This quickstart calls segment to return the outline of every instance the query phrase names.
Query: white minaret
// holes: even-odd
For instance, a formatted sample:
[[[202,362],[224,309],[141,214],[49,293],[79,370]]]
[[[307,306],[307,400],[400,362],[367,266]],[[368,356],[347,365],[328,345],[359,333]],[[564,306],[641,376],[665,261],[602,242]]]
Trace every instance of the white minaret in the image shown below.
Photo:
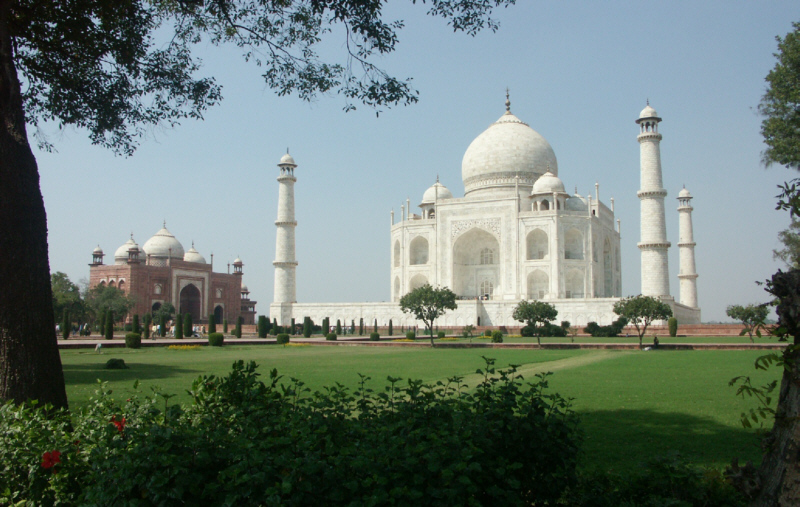
[[[693,308],[697,308],[697,291],[696,280],[698,276],[696,272],[695,257],[694,249],[696,244],[693,238],[692,212],[693,208],[691,204],[692,197],[688,190],[684,187],[680,192],[678,197],[679,203],[678,209],[680,218],[679,225],[679,244],[680,271],[678,276],[680,285],[680,303]]]
[[[640,145],[640,157],[641,177],[640,190],[637,194],[641,203],[641,228],[639,248],[641,252],[641,293],[646,296],[669,296],[668,249],[671,245],[667,240],[664,201],[667,191],[663,188],[660,152],[661,135],[658,131],[658,124],[661,120],[648,102],[647,106],[642,110],[636,123],[640,125],[640,133],[637,138]]]
[[[276,243],[276,256],[273,265],[275,266],[274,293],[273,303],[296,303],[296,268],[298,264],[295,258],[295,231],[296,225],[294,207],[294,185],[296,181],[294,170],[297,166],[287,150],[286,154],[282,157],[279,164],[280,174],[277,179],[279,183],[278,212],[275,224],[277,228]]]

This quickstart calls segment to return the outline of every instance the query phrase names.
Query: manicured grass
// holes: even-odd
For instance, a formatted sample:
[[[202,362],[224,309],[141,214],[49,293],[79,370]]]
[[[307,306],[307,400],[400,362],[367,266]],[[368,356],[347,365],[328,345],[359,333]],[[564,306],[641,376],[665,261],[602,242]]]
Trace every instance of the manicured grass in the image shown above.
[[[672,343],[712,343],[735,344],[747,344],[751,343],[747,336],[712,337],[682,336],[673,337],[658,335],[659,342],[663,344]],[[596,338],[588,336],[576,336],[573,343],[623,343],[638,344],[638,336],[603,338]],[[536,337],[524,337],[511,335],[504,337],[504,343],[536,343]],[[546,337],[541,339],[541,343],[572,343],[573,339],[569,337]],[[776,338],[766,337],[762,338],[754,338],[754,344],[778,343]],[[472,343],[485,343],[490,341],[490,337],[472,337]],[[653,335],[643,337],[643,345],[648,346],[653,344]],[[458,338],[457,342],[470,342],[469,338]]]
[[[61,350],[71,407],[84,405],[96,387],[96,378],[107,381],[120,400],[130,396],[134,380],[139,379],[144,392],[149,393],[149,386],[159,385],[164,392],[177,395],[172,401],[189,401],[186,391],[197,376],[204,374],[225,375],[237,359],[256,360],[265,376],[274,367],[286,378],[297,377],[314,391],[336,382],[355,388],[361,373],[372,378],[372,388],[381,389],[388,375],[434,382],[456,375],[463,376],[470,387],[479,381],[475,370],[484,366],[481,356],[495,357],[497,366],[516,364],[527,379],[543,371],[555,371],[550,378],[551,389],[567,397],[574,398],[574,408],[581,414],[585,437],[583,467],[622,470],[635,468],[642,459],[675,449],[699,464],[721,468],[737,455],[741,461],[761,459],[757,431],[743,429],[739,421],[740,413],[754,406],[753,401],[735,397],[727,382],[737,375],[750,375],[757,386],[779,376],[779,371],[762,372],[753,370],[753,361],[763,352],[753,351],[661,351],[651,352],[595,350],[506,350],[434,349],[424,348],[230,346],[220,348],[204,347],[198,350],[169,350],[161,348],[106,350],[102,356],[86,350]],[[103,365],[111,357],[122,357],[131,368],[127,370],[106,370]]]

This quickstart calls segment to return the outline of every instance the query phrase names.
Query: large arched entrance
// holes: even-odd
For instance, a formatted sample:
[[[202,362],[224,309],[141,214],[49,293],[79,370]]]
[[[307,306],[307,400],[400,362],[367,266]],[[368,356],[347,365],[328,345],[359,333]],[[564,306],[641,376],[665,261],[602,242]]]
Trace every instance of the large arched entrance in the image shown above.
[[[180,299],[179,312],[183,314],[190,313],[193,322],[198,322],[200,319],[200,311],[201,295],[199,290],[194,284],[189,284],[180,291]]]
[[[224,315],[224,311],[222,306],[221,305],[217,305],[214,311],[214,315],[215,323],[217,324],[221,324],[223,323]]]
[[[473,228],[460,236],[456,241],[453,247],[453,277],[452,286],[455,293],[462,297],[478,297],[496,294],[500,293],[500,252],[498,240],[490,233],[478,228]]]

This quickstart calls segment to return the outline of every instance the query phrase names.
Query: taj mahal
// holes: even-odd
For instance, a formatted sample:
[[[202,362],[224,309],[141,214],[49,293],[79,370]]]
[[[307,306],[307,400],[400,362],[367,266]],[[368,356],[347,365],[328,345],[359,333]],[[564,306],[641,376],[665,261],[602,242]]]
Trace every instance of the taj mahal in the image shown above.
[[[378,303],[310,303],[297,301],[296,278],[294,193],[296,162],[287,152],[279,161],[279,182],[274,293],[269,315],[283,325],[309,317],[319,324],[326,316],[332,321],[373,323],[415,326],[415,318],[400,311],[399,300],[405,294],[425,284],[449,287],[458,296],[458,308],[437,319],[438,326],[520,326],[512,317],[514,308],[521,299],[546,301],[558,308],[558,318],[581,326],[593,321],[605,326],[616,318],[612,305],[622,297],[621,280],[624,264],[620,256],[620,222],[615,218],[614,199],[603,203],[597,182],[592,195],[569,194],[560,176],[556,155],[547,140],[514,114],[507,94],[504,114],[471,142],[462,159],[463,197],[456,197],[439,179],[423,193],[416,212],[408,199],[397,216],[391,211],[389,285],[391,301]],[[685,188],[678,193],[680,271],[679,302],[670,294],[665,209],[666,190],[662,186],[660,117],[648,103],[635,121],[639,128],[641,225],[639,247],[641,254],[641,293],[668,302],[680,324],[700,323],[696,283],[691,195]]]

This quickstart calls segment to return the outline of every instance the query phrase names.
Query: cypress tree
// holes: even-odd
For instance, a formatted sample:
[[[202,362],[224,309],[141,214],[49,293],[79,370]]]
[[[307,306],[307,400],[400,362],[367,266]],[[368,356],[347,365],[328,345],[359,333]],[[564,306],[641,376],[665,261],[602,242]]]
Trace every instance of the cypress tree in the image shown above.
[[[323,319],[322,334],[323,336],[327,336],[328,333],[329,335],[330,329],[330,321],[329,317],[325,317],[324,321]]]
[[[213,313],[209,315],[209,325],[208,332],[209,334],[214,333],[216,333],[216,321],[215,316]]]
[[[99,321],[98,330],[100,335],[104,337],[105,330],[105,326],[106,312],[107,311],[103,310],[100,313],[99,317]]]
[[[359,336],[362,336],[364,331],[364,319],[362,318],[360,318],[359,327]]]
[[[228,332],[228,323],[227,319],[223,319],[223,332],[227,334]]]
[[[273,329],[277,329],[278,325],[277,323],[277,319],[275,317],[272,322],[272,327]]]
[[[113,311],[108,310],[105,320],[105,338],[109,340],[113,338],[114,328],[114,324]]]
[[[265,315],[259,315],[258,320],[258,338],[266,338],[268,330],[268,321]]]
[[[354,319],[351,319],[351,325],[350,330],[351,334],[355,334],[355,323]]]
[[[375,319],[374,322],[374,327],[373,332],[378,332],[378,326],[377,319]]]
[[[290,334],[293,335],[297,334],[296,333],[296,323],[295,318],[292,318],[291,321],[291,330]]]
[[[141,334],[140,324],[139,320],[139,316],[140,315],[136,314],[133,317],[133,323],[132,332],[139,334]]]
[[[336,324],[336,332],[337,336],[342,334],[342,328],[340,319],[337,319]]]
[[[186,313],[183,318],[183,335],[186,337],[192,337],[194,333],[193,332],[193,325],[192,316],[190,313]]]
[[[393,324],[392,319],[389,320],[388,329],[388,336],[392,336],[393,334]]]
[[[304,317],[303,330],[303,336],[306,338],[310,338],[312,332],[312,328],[311,319],[308,317]]]
[[[182,339],[184,337],[183,320],[183,316],[179,313],[175,316],[174,327],[174,338],[178,339]]]
[[[63,311],[62,325],[61,334],[63,339],[67,339],[70,335],[71,325],[69,311],[66,307]]]
[[[235,335],[237,338],[241,338],[242,332],[243,317],[239,316],[237,319],[235,330]]]
[[[160,325],[160,330],[159,334],[161,338],[166,336],[166,333],[167,315],[162,313],[160,316],[159,327]]]
[[[150,337],[151,329],[150,330],[151,320],[151,315],[150,313],[146,313],[143,318],[143,327],[142,332],[143,330],[143,337],[146,339]]]

